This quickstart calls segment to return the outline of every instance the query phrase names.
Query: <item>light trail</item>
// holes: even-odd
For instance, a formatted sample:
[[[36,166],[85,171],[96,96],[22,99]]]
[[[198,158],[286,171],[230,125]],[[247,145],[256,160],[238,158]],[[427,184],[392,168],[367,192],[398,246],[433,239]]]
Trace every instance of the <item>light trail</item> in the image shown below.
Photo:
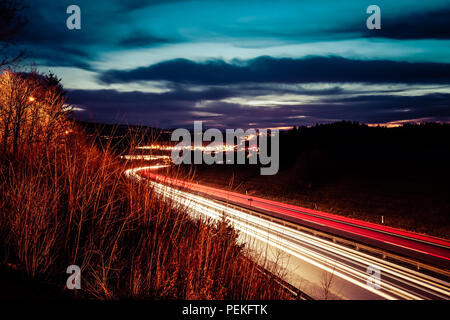
[[[284,220],[304,225],[329,233],[359,241],[366,244],[387,250],[438,265],[448,270],[450,266],[450,242],[447,240],[406,231],[337,215],[265,199],[253,196],[245,195],[221,189],[206,186],[172,178],[150,172],[144,172],[146,176],[151,179],[180,188],[195,192],[200,192],[210,198],[215,198],[247,208],[259,211]]]
[[[125,155],[120,157],[121,159],[130,160],[143,160],[147,161],[160,160],[170,160],[170,156],[164,155]]]
[[[310,266],[311,273],[326,272],[338,278],[332,290],[336,297],[355,299],[363,297],[371,299],[450,299],[450,283],[446,281],[388,261],[312,235],[250,214],[230,207],[210,199],[175,188],[162,183],[150,180],[149,182],[160,196],[186,208],[193,217],[203,219],[207,218],[217,221],[224,217],[239,233],[239,241],[260,252],[267,252],[267,248],[280,251],[293,259],[297,259]],[[380,271],[381,277],[380,282],[381,288],[377,289],[367,283],[371,275],[366,272],[369,266],[375,267]],[[166,166],[153,166],[127,170],[127,175],[142,179],[138,173],[143,170],[158,169]],[[285,266],[289,273],[299,275],[294,263]],[[311,282],[316,285],[316,292],[310,288],[310,292],[305,293],[317,297],[317,287],[320,287],[320,279]],[[301,272],[301,276],[309,280],[310,272]]]

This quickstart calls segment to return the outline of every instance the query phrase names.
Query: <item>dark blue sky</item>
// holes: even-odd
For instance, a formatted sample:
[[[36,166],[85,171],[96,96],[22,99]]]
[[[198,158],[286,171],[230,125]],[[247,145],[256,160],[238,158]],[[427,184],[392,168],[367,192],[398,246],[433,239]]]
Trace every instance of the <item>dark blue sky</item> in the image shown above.
[[[283,127],[343,120],[354,120],[370,124],[392,124],[426,121],[450,122],[450,6],[448,0],[368,1],[309,1],[219,0],[215,1],[161,0],[59,1],[29,1],[29,23],[17,42],[28,50],[30,59],[43,71],[51,70],[61,77],[79,119],[112,123],[148,124],[161,127],[188,127],[195,120],[203,120],[207,126],[228,127]],[[66,25],[66,7],[73,4],[79,5],[82,13],[81,30],[67,30]],[[366,25],[366,7],[376,3],[381,9],[381,30],[367,30]]]

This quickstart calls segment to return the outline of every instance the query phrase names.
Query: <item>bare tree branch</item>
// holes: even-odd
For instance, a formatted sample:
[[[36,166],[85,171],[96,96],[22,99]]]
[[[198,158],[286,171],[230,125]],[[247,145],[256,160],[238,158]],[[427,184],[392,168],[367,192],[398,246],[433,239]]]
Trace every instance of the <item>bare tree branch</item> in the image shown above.
[[[14,41],[14,37],[23,27],[27,21],[23,14],[25,12],[26,8],[22,0],[0,0],[0,68],[17,62],[24,56],[24,51],[22,50],[18,52],[11,49],[15,45]]]

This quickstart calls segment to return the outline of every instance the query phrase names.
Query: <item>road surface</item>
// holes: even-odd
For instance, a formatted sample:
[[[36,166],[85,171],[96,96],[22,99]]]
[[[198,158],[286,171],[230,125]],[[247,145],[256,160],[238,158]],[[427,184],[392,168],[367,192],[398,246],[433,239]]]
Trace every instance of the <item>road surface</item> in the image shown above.
[[[239,240],[256,253],[255,257],[274,263],[282,267],[286,281],[314,298],[343,299],[450,299],[450,280],[444,276],[434,276],[404,265],[375,256],[294,228],[251,214],[252,210],[267,213],[276,218],[297,223],[380,247],[438,264],[441,268],[448,269],[449,263],[449,243],[445,240],[378,225],[321,212],[227,191],[169,178],[155,173],[147,167],[128,170],[128,174],[140,178],[145,177],[149,179],[156,192],[173,202],[186,207],[194,217],[216,220],[225,217],[240,233]],[[225,202],[232,202],[231,206]]]

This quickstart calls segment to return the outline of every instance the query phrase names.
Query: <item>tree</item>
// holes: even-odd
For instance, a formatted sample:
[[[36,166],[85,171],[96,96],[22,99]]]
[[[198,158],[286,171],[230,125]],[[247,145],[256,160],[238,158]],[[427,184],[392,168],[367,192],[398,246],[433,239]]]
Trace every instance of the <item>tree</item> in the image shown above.
[[[11,49],[14,44],[14,37],[23,27],[26,23],[26,20],[23,15],[26,8],[22,0],[0,0],[0,68],[16,62],[25,55],[23,50],[18,52]]]
[[[66,103],[66,99],[64,91],[58,79],[53,74],[43,75],[33,71],[29,73],[20,73],[7,70],[0,75],[0,134],[2,138],[2,148],[4,153],[11,153],[15,156],[22,151],[29,150],[37,144],[43,144],[48,145],[66,134],[70,125],[68,121],[68,117],[71,111],[69,106]]]

